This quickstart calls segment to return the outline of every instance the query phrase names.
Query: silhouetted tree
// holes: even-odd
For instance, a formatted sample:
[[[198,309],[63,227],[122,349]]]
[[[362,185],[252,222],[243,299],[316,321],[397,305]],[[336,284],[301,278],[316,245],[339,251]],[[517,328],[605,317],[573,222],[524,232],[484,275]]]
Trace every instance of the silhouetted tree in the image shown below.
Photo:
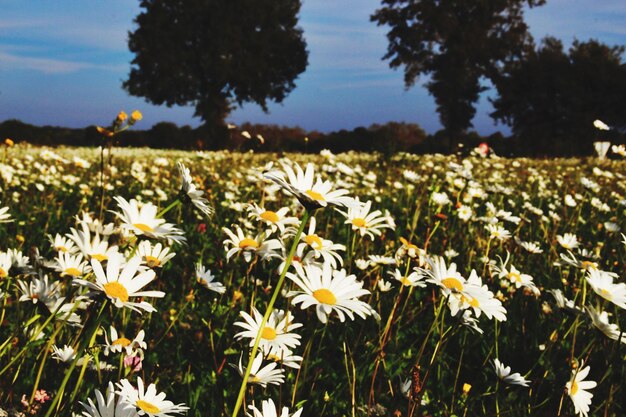
[[[441,122],[445,127],[448,137],[460,134],[470,127],[475,113],[475,104],[484,88],[481,84],[481,78],[485,77],[490,79],[496,76],[503,63],[519,54],[533,41],[522,18],[525,5],[532,7],[544,4],[546,0],[382,0],[383,7],[375,12],[370,19],[380,25],[386,25],[392,27],[387,36],[389,43],[387,52],[383,59],[389,59],[391,68],[404,67],[404,81],[407,88],[412,87],[420,75],[430,76],[430,80],[426,85],[430,93],[434,96]]]
[[[205,122],[209,133],[226,132],[222,127],[224,119],[235,103],[254,102],[267,111],[267,100],[281,102],[295,87],[294,79],[306,69],[308,56],[302,30],[297,26],[301,2],[297,0],[258,1],[254,0],[142,0],[140,6],[145,10],[136,17],[137,30],[129,34],[129,50],[135,54],[129,76],[123,85],[130,94],[145,97],[147,101],[157,105],[195,105],[195,115]]]
[[[544,39],[539,47],[528,52],[521,60],[508,63],[496,85],[499,96],[491,101],[495,110],[490,116],[509,125],[526,153],[545,154],[588,154],[592,152],[592,142],[598,138],[598,133],[593,124],[594,119],[601,119],[615,128],[626,127],[626,66],[622,62],[623,46],[610,47],[595,40],[584,42],[575,41],[567,54],[560,41],[550,37]]]

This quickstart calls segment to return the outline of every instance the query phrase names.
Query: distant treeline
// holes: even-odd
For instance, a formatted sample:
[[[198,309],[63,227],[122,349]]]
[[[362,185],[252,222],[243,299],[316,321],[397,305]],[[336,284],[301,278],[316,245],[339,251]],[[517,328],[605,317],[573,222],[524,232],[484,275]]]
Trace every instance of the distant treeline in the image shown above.
[[[390,122],[384,125],[374,124],[368,127],[359,127],[352,130],[341,130],[329,133],[306,131],[302,128],[273,125],[244,124],[235,128],[209,132],[202,127],[179,126],[169,122],[156,123],[150,130],[128,130],[115,137],[114,145],[121,147],[142,147],[196,150],[217,150],[222,149],[263,152],[308,152],[317,153],[323,149],[328,149],[335,153],[357,151],[390,153],[401,151],[421,154],[426,153],[445,153],[456,152],[461,148],[469,150],[485,142],[498,154],[504,156],[516,156],[589,155],[593,153],[593,142],[597,140],[609,140],[613,143],[624,143],[624,135],[616,132],[598,132],[594,137],[572,138],[567,141],[546,141],[544,145],[512,137],[505,137],[499,132],[489,136],[482,136],[475,132],[451,139],[442,131],[429,135],[418,124]],[[68,128],[48,126],[35,126],[16,120],[8,120],[0,123],[0,139],[9,138],[16,142],[26,142],[37,145],[99,146],[103,138],[94,126],[83,128]]]

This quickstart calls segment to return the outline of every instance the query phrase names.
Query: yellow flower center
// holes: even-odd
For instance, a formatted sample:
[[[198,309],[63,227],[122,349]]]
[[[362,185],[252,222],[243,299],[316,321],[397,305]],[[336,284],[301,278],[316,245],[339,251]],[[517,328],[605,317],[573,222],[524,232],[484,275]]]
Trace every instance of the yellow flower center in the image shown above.
[[[305,193],[312,199],[318,201],[325,201],[325,198],[319,193],[312,190],[307,190]]]
[[[337,300],[335,296],[330,290],[322,288],[317,290],[312,293],[313,297],[319,302],[323,304],[331,305],[335,305]]]
[[[411,285],[411,281],[406,277],[404,277],[399,281],[405,286],[409,286]]]
[[[352,224],[357,227],[366,227],[366,221],[362,218],[355,218],[352,220]]]
[[[103,285],[104,290],[106,294],[110,297],[119,299],[123,302],[127,302],[129,298],[128,291],[123,285],[118,282],[114,281]]]
[[[3,268],[1,268],[0,266],[0,278],[4,278],[8,276],[7,270],[6,272]]]
[[[272,223],[276,223],[279,221],[279,217],[278,216],[275,212],[271,211],[265,211],[259,215],[263,219]]]
[[[480,304],[476,298],[462,296],[461,298],[463,302],[467,302],[471,307],[478,308]]]
[[[100,262],[102,262],[108,259],[108,256],[107,256],[103,254],[93,254],[92,253],[91,258],[98,260]]]
[[[443,279],[441,282],[446,288],[455,290],[459,292],[463,290],[463,285],[460,280],[454,277],[450,277]]]
[[[258,241],[257,243],[254,239],[248,238],[243,238],[239,243],[239,248],[244,249],[251,247],[254,248],[258,248],[259,246]]]
[[[260,378],[255,375],[250,375],[249,380],[250,383],[258,383],[262,380]]]
[[[597,268],[597,263],[589,261],[582,261],[581,264],[582,269],[588,270],[591,269],[596,270]]]
[[[611,292],[604,288],[600,290],[601,294],[605,299],[610,300],[612,299],[612,295]]]
[[[571,396],[575,395],[578,390],[578,385],[576,381],[573,381],[571,385],[570,393],[570,397]]]
[[[513,272],[509,272],[507,276],[511,281],[521,282],[521,276],[519,273],[515,272],[511,271]]]
[[[152,268],[153,267],[160,266],[160,260],[157,258],[152,256],[146,255],[145,258],[146,264],[147,262],[148,267]]]
[[[81,271],[78,269],[74,267],[71,267],[64,270],[65,275],[66,274],[75,277],[82,275]]]
[[[130,345],[131,343],[132,342],[128,339],[124,337],[121,337],[111,343],[114,346],[119,346],[126,347]]]
[[[400,240],[402,244],[406,247],[406,249],[410,250],[412,249],[416,251],[418,250],[418,247],[415,245],[406,240],[405,238],[401,237],[400,236]]]
[[[154,229],[151,227],[145,224],[141,223],[136,223],[132,225],[138,229],[145,233],[150,233],[154,232]]]
[[[68,252],[69,250],[64,246],[58,246],[54,248],[59,252]]]
[[[158,407],[151,403],[143,400],[137,400],[136,404],[139,408],[148,413],[155,414],[160,412],[161,411]]]
[[[267,360],[272,360],[270,361],[278,362],[282,361],[282,358],[275,354],[270,354],[267,356]]]
[[[275,329],[265,326],[267,327],[264,327],[261,333],[261,337],[264,339],[269,340],[274,340],[277,336]]]
[[[321,249],[323,246],[321,238],[315,234],[311,234],[313,235],[307,235],[305,238],[305,242],[312,247],[316,249]],[[315,244],[317,247],[313,246]]]

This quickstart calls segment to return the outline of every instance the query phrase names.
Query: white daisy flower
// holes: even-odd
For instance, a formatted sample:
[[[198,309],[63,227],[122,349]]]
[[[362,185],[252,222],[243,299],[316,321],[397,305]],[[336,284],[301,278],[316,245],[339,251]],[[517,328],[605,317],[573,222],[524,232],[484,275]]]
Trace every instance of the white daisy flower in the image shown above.
[[[507,257],[505,261],[500,260],[500,265],[494,265],[492,269],[498,273],[498,277],[506,280],[506,283],[513,285],[517,288],[524,287],[529,289],[537,296],[541,293],[533,281],[533,277],[520,271],[514,265],[507,265],[508,263],[510,254],[507,251]]]
[[[609,338],[613,340],[617,340],[619,339],[621,343],[626,343],[626,334],[620,331],[617,324],[611,323],[609,321],[608,313],[605,311],[597,311],[591,306],[586,306],[585,308],[589,316],[592,320],[593,325],[605,334]]]
[[[137,388],[133,387],[131,383],[126,379],[121,380],[117,385],[119,389],[118,393],[125,403],[129,404],[135,407],[139,416],[147,415],[149,417],[168,417],[174,414],[178,414],[185,413],[189,408],[182,404],[175,404],[169,400],[165,400],[165,393],[158,393],[155,384],[151,384],[144,390],[144,383],[139,376],[137,379]]]
[[[263,233],[257,235],[253,238],[248,235],[238,226],[236,226],[236,234],[224,226],[222,230],[228,235],[229,239],[223,240],[224,248],[227,249],[226,259],[229,260],[231,256],[237,253],[242,253],[246,262],[251,262],[253,255],[257,255],[262,259],[267,259],[280,256],[276,251],[282,248],[282,244],[276,239],[265,240],[265,234]],[[227,248],[233,246],[229,249]]]
[[[428,257],[426,260],[429,267],[428,269],[419,268],[428,277],[427,281],[432,283],[442,288],[445,297],[454,292],[461,292],[464,290],[466,281],[464,277],[456,270],[456,265],[453,261],[448,268],[444,259],[444,258],[436,256],[434,257]]]
[[[462,221],[466,222],[472,218],[473,214],[472,208],[468,205],[460,205],[457,209],[457,215]]]
[[[144,330],[140,330],[133,340],[127,338],[119,335],[116,329],[112,326],[110,326],[109,333],[104,332],[105,338],[104,354],[107,356],[111,353],[120,353],[125,350],[126,355],[132,355],[134,351],[140,349],[147,350],[147,345],[144,340],[145,336]]]
[[[112,211],[123,222],[122,229],[130,231],[139,236],[144,235],[150,238],[161,239],[181,243],[186,240],[182,231],[178,229],[172,224],[166,223],[165,219],[157,218],[157,207],[150,203],[146,203],[139,207],[139,202],[134,199],[128,201],[119,196],[114,197],[123,213]]]
[[[91,399],[87,399],[88,403],[80,402],[80,404],[86,409],[82,412],[82,416],[87,417],[131,417],[136,416],[136,409],[131,404],[127,403],[121,398],[116,401],[115,387],[112,382],[109,382],[104,397],[99,390],[95,390],[96,404]]]
[[[83,260],[83,255],[80,253],[73,255],[67,252],[60,252],[55,259],[56,263],[54,269],[60,272],[62,276],[70,276],[74,278],[80,277],[89,271],[90,269],[87,262]],[[1,275],[1,269],[0,272]]]
[[[76,356],[75,350],[70,346],[66,345],[62,348],[58,348],[55,344],[52,347],[53,352],[51,356],[54,359],[61,362],[68,363],[72,362]]]
[[[568,233],[566,233],[562,235],[557,235],[557,242],[564,248],[569,250],[577,248],[579,245],[576,234]]]
[[[397,263],[396,259],[394,257],[377,255],[368,255],[368,259],[371,265],[396,265]]]
[[[405,276],[397,267],[394,271],[390,271],[388,272],[394,280],[398,281],[402,286],[419,287],[426,287],[425,277],[423,273],[416,271],[411,272],[409,275]]]
[[[578,368],[572,370],[572,375],[570,381],[565,384],[569,396],[574,404],[575,412],[579,414],[579,417],[587,417],[590,409],[591,401],[593,394],[587,391],[588,390],[596,387],[597,383],[594,381],[583,381],[588,375],[590,371],[590,366],[584,367],[584,362],[582,362]]]
[[[181,193],[184,198],[190,200],[193,205],[201,212],[207,216],[211,216],[214,211],[208,200],[203,197],[204,192],[197,189],[193,181],[188,168],[186,168],[182,162],[178,161],[177,166],[182,182]]]
[[[287,217],[286,215],[289,209],[286,207],[282,207],[276,212],[260,207],[255,203],[248,206],[249,217],[265,224],[271,231],[273,233],[279,230],[281,234],[285,234],[285,228],[291,225],[295,226],[299,224],[299,220],[295,217]]]
[[[565,297],[560,289],[552,289],[547,291],[552,294],[558,307],[562,309],[565,309],[569,311],[577,314],[582,313],[582,309],[576,306],[573,300],[570,300]]]
[[[613,284],[613,279],[617,277],[617,274],[596,269],[588,269],[586,279],[594,291],[603,298],[613,303],[622,309],[626,309],[626,283]]]
[[[301,408],[294,413],[290,413],[288,407],[284,407],[279,411],[275,405],[272,399],[267,400],[263,400],[261,406],[261,411],[254,405],[249,405],[249,409],[253,412],[251,413],[246,413],[248,417],[300,417],[300,416],[304,408]]]
[[[165,293],[158,291],[138,291],[152,281],[155,277],[155,272],[152,270],[138,271],[142,261],[140,256],[134,256],[122,267],[123,256],[119,254],[108,259],[106,273],[104,271],[100,262],[92,258],[91,263],[96,281],[95,283],[79,279],[74,279],[75,283],[103,293],[119,308],[127,307],[133,310],[140,312],[144,310],[148,312],[153,312],[157,310],[149,303],[145,301],[136,302],[130,301],[131,297],[153,297],[160,298],[164,297]]]
[[[336,244],[327,239],[324,239],[315,233],[316,223],[315,217],[311,217],[307,234],[302,234],[301,239],[303,242],[298,245],[298,249],[303,252],[305,248],[312,249],[312,252],[305,253],[305,258],[312,257],[316,259],[316,260],[322,257],[325,263],[329,263],[333,268],[337,268],[337,265],[343,265],[343,258],[336,251],[345,251],[346,247],[341,244]]]
[[[284,189],[295,196],[306,209],[313,210],[331,205],[337,206],[348,207],[359,205],[353,198],[347,196],[348,191],[344,189],[332,190],[333,186],[332,182],[328,181],[323,181],[318,174],[316,179],[312,163],[307,164],[305,172],[296,162],[294,164],[295,171],[289,165],[282,164],[284,172],[275,170],[264,173],[264,177],[278,184]],[[284,179],[286,174],[287,180]]]
[[[15,221],[12,218],[11,220],[11,215],[12,214],[8,213],[9,209],[8,207],[1,207],[0,210],[0,223],[7,223]]]
[[[71,227],[71,234],[65,235],[74,242],[79,250],[87,260],[94,258],[101,262],[106,261],[112,252],[118,252],[118,247],[115,245],[109,247],[108,239],[101,239],[99,233],[96,232],[92,239],[91,232],[86,224],[82,222],[82,230],[77,230]]]
[[[516,237],[515,239],[516,243],[522,247],[525,250],[530,253],[535,254],[539,254],[543,253],[543,248],[542,250],[538,242],[531,242],[523,241],[519,239]]]
[[[528,387],[529,380],[527,380],[518,373],[511,374],[511,368],[508,366],[505,367],[498,358],[495,358],[493,362],[494,369],[496,373],[497,377],[505,383],[512,385],[518,385]]]
[[[300,364],[303,358],[294,354],[290,349],[279,349],[274,347],[267,350],[263,350],[265,355],[265,359],[279,363],[284,366],[289,367],[293,369],[300,369]]]
[[[215,277],[210,270],[205,268],[200,262],[196,266],[196,280],[203,286],[209,290],[222,294],[226,291],[225,287],[222,283],[215,281]]]
[[[284,369],[280,368],[276,369],[279,365],[275,362],[272,362],[262,367],[261,367],[263,360],[263,353],[259,352],[253,361],[248,379],[248,383],[257,384],[264,388],[269,384],[278,385],[284,383]],[[246,368],[242,366],[242,356],[240,356],[238,366],[234,366],[242,377],[245,376]]]
[[[381,278],[379,278],[377,282],[377,285],[380,291],[382,292],[386,292],[390,291],[392,287],[392,283],[389,281],[385,281]]]
[[[19,279],[17,283],[19,289],[22,294],[18,300],[19,302],[32,301],[33,304],[37,304],[40,301],[47,306],[55,303],[59,295],[62,285],[61,281],[58,281],[50,283],[47,274],[42,277],[33,277],[30,282],[27,282]]]
[[[345,224],[350,224],[353,231],[358,231],[361,236],[367,236],[372,240],[374,240],[374,236],[381,236],[382,230],[386,228],[395,229],[395,225],[391,225],[388,221],[388,217],[383,215],[383,214],[380,210],[370,211],[372,203],[371,201],[367,201],[364,205],[350,207],[346,213],[340,211],[346,218]]]
[[[255,341],[257,334],[261,334],[259,345],[266,352],[272,349],[280,351],[284,351],[295,348],[300,345],[300,340],[301,336],[291,331],[303,326],[302,324],[293,322],[293,318],[288,311],[286,314],[283,310],[273,310],[262,330],[260,327],[263,320],[263,316],[257,309],[253,307],[252,312],[252,316],[243,310],[240,313],[244,321],[235,322],[234,325],[245,329],[235,335],[236,340],[244,338],[250,339],[250,347],[254,346]]]
[[[496,239],[502,242],[507,240],[511,237],[511,233],[506,229],[502,226],[498,224],[489,224],[484,227],[488,230],[490,235],[490,239]]]
[[[507,321],[506,310],[500,301],[494,297],[493,293],[489,290],[487,286],[482,284],[482,280],[473,269],[462,290],[451,293],[448,299],[448,303],[452,315],[456,316],[458,311],[471,308],[478,318],[483,312],[490,320],[493,318],[498,321]]]
[[[300,289],[299,291],[290,291],[287,296],[293,298],[293,305],[301,304],[301,308],[305,309],[315,305],[317,317],[322,323],[326,323],[329,315],[334,311],[343,323],[346,315],[353,321],[355,313],[362,318],[372,314],[373,309],[365,302],[358,300],[358,297],[371,293],[362,288],[363,284],[357,281],[355,275],[347,275],[345,270],[334,270],[329,263],[325,263],[322,268],[312,265],[308,265],[303,268],[297,268],[298,274],[287,273],[287,277],[291,279]]]
[[[433,192],[431,196],[431,201],[435,203],[436,205],[440,206],[444,206],[452,203],[448,196],[445,192]]]
[[[11,257],[8,253],[4,252],[0,252],[0,279],[9,276],[9,272],[12,266],[12,261]]]
[[[49,234],[49,239],[51,243],[54,250],[58,252],[64,252],[75,253],[76,247],[73,241],[69,238],[61,235],[57,233],[54,238]]]
[[[171,259],[177,254],[173,252],[170,252],[170,248],[165,246],[158,242],[153,246],[149,240],[142,240],[137,247],[137,253],[147,265],[150,268],[161,268]]]

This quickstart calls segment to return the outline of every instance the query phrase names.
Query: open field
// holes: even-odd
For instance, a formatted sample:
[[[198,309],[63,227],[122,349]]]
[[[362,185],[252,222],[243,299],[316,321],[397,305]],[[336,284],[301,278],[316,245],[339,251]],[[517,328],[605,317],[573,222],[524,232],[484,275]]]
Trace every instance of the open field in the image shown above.
[[[114,415],[166,415],[167,406],[191,416],[231,416],[243,399],[239,415],[268,398],[289,409],[290,415],[302,407],[302,416],[571,416],[623,416],[625,391],[626,321],[626,237],[626,162],[591,159],[545,160],[399,155],[386,158],[376,154],[317,155],[189,152],[113,148],[101,164],[99,149],[20,147],[2,148],[0,171],[0,407],[41,415],[97,415],[79,405],[116,382],[120,401],[133,404]],[[215,211],[209,218],[181,190],[182,178],[176,164],[182,162]],[[333,193],[308,177],[280,183],[280,174],[296,163],[333,183],[332,190],[347,190],[333,202]],[[268,375],[254,368],[239,402],[238,394],[258,329],[262,365],[274,372]],[[128,397],[139,378],[164,393],[172,404],[147,396],[142,401]],[[275,309],[266,324],[260,320],[275,297]],[[493,363],[497,359],[511,370],[497,375]],[[291,187],[308,209],[282,188]],[[202,207],[200,193],[190,195]],[[157,242],[170,253],[157,253]]]

